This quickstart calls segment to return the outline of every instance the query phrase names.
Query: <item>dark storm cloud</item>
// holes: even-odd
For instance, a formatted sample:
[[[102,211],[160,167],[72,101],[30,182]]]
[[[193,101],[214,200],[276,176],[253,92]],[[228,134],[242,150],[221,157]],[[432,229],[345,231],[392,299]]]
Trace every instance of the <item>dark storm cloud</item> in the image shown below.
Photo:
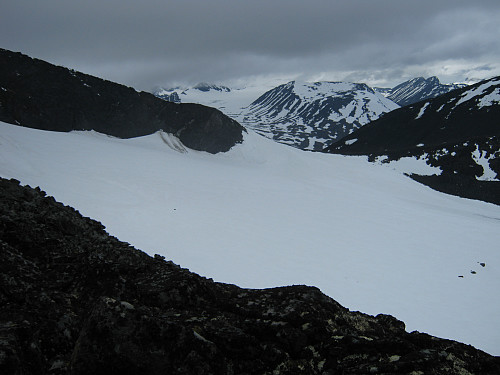
[[[261,75],[276,75],[314,79],[347,79],[391,84],[413,76],[436,74],[442,78],[462,79],[471,74],[500,74],[500,56],[499,37],[500,2],[447,0],[433,1],[376,0],[324,1],[269,0],[265,1],[210,0],[134,1],[128,0],[80,1],[47,0],[43,1],[4,0],[0,8],[0,46],[144,89],[150,89],[157,84],[178,82],[219,81]]]

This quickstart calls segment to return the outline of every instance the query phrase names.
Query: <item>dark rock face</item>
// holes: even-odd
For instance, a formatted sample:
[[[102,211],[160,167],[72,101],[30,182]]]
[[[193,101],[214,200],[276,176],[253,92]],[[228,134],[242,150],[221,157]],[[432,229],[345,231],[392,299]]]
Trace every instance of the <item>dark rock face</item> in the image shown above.
[[[0,374],[338,374],[392,373],[397,374],[450,374],[455,373],[500,374],[500,360],[470,346],[416,332],[406,333],[402,322],[388,315],[369,316],[358,312],[351,312],[313,287],[293,286],[262,290],[250,290],[205,279],[157,256],[151,257],[108,235],[101,224],[82,216],[75,210],[56,202],[39,189],[19,186],[17,181],[0,179]]]
[[[455,90],[447,94],[397,109],[366,125],[350,135],[326,148],[325,152],[338,153],[348,155],[368,155],[373,161],[376,156],[386,156],[387,162],[405,157],[424,158],[429,165],[440,168],[443,174],[434,177],[414,176],[415,179],[441,191],[469,198],[500,204],[500,122],[500,106],[498,92],[500,92],[500,76],[465,88]],[[484,169],[478,161],[479,157],[486,158],[489,168],[497,174],[493,181],[481,181],[477,179],[483,175]]]
[[[39,129],[56,131],[91,130],[118,137],[125,138],[147,135],[159,130],[174,134],[188,147],[198,150],[214,153],[227,151],[236,144],[242,142],[243,127],[216,109],[194,104],[177,104],[166,102],[149,93],[135,91],[134,89],[31,58],[22,54],[0,49],[0,121]]]

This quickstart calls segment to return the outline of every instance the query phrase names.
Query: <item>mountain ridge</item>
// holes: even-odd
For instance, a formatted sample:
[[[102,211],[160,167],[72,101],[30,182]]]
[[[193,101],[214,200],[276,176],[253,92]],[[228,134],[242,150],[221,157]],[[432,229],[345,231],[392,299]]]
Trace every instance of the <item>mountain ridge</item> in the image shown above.
[[[399,84],[392,88],[377,88],[376,90],[380,92],[385,96],[398,104],[398,105],[403,106],[409,105],[423,100],[433,98],[444,94],[456,89],[458,89],[468,86],[465,84],[442,84],[436,76],[433,76],[428,78],[420,77],[414,78]]]
[[[224,152],[243,140],[242,133],[246,130],[235,121],[226,116],[219,110],[196,104],[174,104],[160,99],[149,93],[136,91],[132,88],[128,87],[48,63],[22,54],[0,49],[0,121],[41,129],[62,131],[81,130],[93,130],[110,135],[123,138],[134,137],[150,134],[160,129],[178,136],[187,147],[212,153]]]

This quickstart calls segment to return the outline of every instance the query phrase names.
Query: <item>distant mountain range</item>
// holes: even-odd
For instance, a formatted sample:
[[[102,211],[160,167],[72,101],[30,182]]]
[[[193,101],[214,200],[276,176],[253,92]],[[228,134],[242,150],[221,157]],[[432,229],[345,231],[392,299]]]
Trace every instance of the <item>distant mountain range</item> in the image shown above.
[[[435,97],[466,86],[465,84],[441,84],[437,77],[424,78],[420,77],[402,83],[392,88],[371,88],[365,84],[338,82],[317,82],[309,83],[293,81],[275,87],[265,92],[261,92],[257,89],[232,89],[226,86],[204,83],[185,88],[161,89],[155,92],[155,95],[165,100],[177,103],[194,102],[217,108],[246,127],[250,128],[267,137],[288,145],[307,150],[321,150],[355,130],[386,113],[398,108],[426,99]]]
[[[402,166],[404,172],[411,174],[413,178],[439,190],[460,196],[484,200],[500,204],[500,76],[467,87],[461,88],[435,98],[422,101],[391,112],[328,147],[327,152],[349,155],[368,155],[370,160]],[[418,161],[436,169],[429,176],[424,173],[414,173],[408,166],[408,162],[414,163]]]
[[[456,89],[466,87],[466,84],[442,84],[437,77],[434,76],[426,79],[422,77],[415,78],[402,83],[392,88],[374,88],[378,91],[391,100],[401,106],[405,106],[427,99],[433,98],[444,94]]]
[[[178,102],[191,101],[216,107],[246,127],[250,128],[267,137],[298,148],[309,150],[321,150],[336,139],[339,139],[383,114],[400,107],[365,84],[334,82],[323,82],[305,83],[292,81],[267,91],[251,102],[246,90],[232,90],[224,86],[202,84],[185,89],[158,90],[155,95],[166,100]]]

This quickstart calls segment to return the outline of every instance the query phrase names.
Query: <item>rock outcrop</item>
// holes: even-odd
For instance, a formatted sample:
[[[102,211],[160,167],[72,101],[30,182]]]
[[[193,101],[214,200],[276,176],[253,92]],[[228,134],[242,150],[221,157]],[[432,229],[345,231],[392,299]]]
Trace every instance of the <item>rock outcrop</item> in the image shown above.
[[[122,138],[127,138],[147,135],[160,130],[173,134],[179,138],[183,144],[192,149],[213,153],[224,152],[243,140],[243,127],[216,109],[195,104],[176,104],[167,102],[145,92],[138,92],[131,88],[32,58],[22,54],[0,49],[0,121],[38,129],[56,131],[91,130]]]
[[[371,316],[348,310],[313,287],[293,286],[261,290],[251,290],[214,282],[183,269],[158,255],[152,257],[107,234],[102,225],[57,202],[38,188],[22,187],[17,180],[0,180],[0,373],[5,374],[352,374],[384,373],[409,374],[500,374],[500,360],[470,346],[416,332],[406,333],[404,323],[388,315]]]

